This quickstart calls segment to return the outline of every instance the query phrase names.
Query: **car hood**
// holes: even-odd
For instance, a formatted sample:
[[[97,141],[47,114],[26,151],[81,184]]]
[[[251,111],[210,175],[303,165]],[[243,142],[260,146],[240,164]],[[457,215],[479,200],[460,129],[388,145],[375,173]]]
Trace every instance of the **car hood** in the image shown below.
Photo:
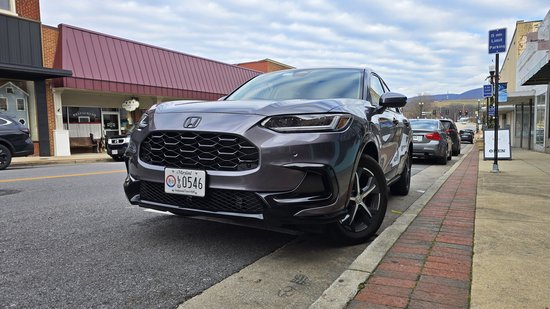
[[[293,100],[283,100],[279,101],[271,100],[229,101],[194,102],[184,101],[178,101],[166,102],[158,105],[155,109],[155,113],[211,113],[234,114],[242,114],[268,116],[296,113],[320,113],[332,111],[337,112],[351,111],[360,108],[364,108],[365,101],[350,99],[334,99],[312,100],[295,99]]]

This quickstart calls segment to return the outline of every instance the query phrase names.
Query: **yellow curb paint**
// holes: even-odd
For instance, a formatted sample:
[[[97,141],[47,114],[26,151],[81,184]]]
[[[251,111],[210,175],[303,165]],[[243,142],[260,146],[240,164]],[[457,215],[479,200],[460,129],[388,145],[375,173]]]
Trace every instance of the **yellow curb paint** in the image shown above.
[[[34,177],[24,178],[18,178],[12,179],[0,180],[0,183],[16,182],[23,181],[31,181],[36,180],[53,179],[60,178],[75,177],[86,176],[97,175],[112,174],[117,173],[126,172],[126,170],[113,170],[115,171],[93,172],[88,173],[70,174],[61,175],[47,176]]]

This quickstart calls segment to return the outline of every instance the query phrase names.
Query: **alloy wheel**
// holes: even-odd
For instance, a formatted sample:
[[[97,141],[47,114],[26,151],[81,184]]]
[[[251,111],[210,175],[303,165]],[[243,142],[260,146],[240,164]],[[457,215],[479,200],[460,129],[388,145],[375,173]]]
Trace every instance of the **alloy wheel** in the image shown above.
[[[340,221],[342,227],[353,233],[357,233],[367,229],[379,211],[380,207],[381,195],[380,185],[372,172],[366,168],[362,167],[355,172],[354,181],[352,191],[348,205],[348,212],[344,218]]]

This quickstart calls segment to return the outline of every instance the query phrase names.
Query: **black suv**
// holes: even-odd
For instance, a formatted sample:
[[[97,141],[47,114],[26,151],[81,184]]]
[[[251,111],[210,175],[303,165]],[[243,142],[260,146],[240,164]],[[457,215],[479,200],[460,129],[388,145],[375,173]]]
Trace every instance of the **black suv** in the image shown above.
[[[452,120],[448,119],[440,119],[440,120],[443,124],[445,128],[447,133],[451,137],[452,143],[452,155],[455,156],[459,155],[461,152],[461,139],[456,125]]]
[[[29,129],[25,127],[17,121],[6,115],[0,113],[0,171],[6,168],[11,164],[12,157],[16,157],[32,155],[34,152],[34,145],[30,137]]]

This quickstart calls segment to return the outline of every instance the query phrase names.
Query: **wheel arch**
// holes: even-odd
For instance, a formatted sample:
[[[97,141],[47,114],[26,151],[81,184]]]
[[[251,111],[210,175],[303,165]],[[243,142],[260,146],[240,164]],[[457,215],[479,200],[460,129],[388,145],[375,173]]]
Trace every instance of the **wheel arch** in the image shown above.
[[[13,156],[14,150],[14,149],[12,145],[10,144],[12,143],[10,143],[5,140],[0,138],[0,145],[2,145],[6,147],[11,153]]]

